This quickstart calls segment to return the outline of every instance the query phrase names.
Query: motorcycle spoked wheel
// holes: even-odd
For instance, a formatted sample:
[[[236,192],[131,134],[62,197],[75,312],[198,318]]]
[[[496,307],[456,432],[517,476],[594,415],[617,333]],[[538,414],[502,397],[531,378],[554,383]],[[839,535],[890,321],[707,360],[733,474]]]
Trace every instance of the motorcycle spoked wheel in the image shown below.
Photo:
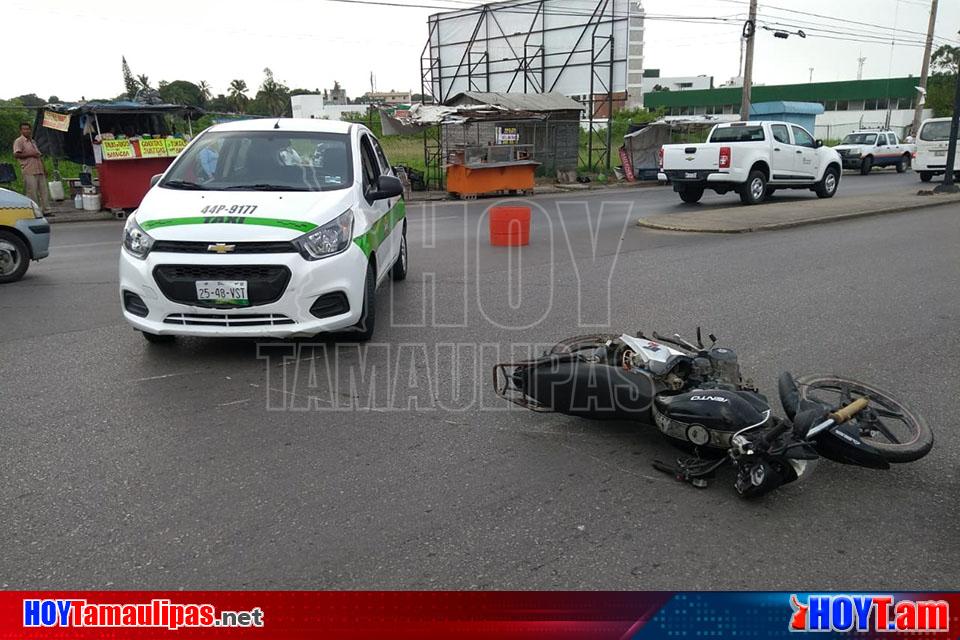
[[[834,406],[844,405],[862,396],[869,400],[869,406],[852,419],[860,431],[860,437],[877,450],[884,459],[891,463],[903,463],[916,461],[926,455],[933,447],[934,437],[924,418],[915,410],[894,398],[890,393],[872,385],[856,380],[833,375],[813,374],[796,379],[801,398]]]
[[[553,355],[572,354],[584,351],[592,351],[606,347],[610,342],[618,339],[621,334],[590,334],[570,337],[557,342],[548,353]],[[625,356],[632,355],[633,351],[621,343],[612,345],[607,351],[606,357],[601,361],[605,364],[624,366]]]

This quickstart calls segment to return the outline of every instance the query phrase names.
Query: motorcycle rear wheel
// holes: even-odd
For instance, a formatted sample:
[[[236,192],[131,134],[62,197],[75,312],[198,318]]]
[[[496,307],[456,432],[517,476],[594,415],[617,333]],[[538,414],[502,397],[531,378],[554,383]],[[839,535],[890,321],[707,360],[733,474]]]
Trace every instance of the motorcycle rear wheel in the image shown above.
[[[924,418],[915,410],[897,400],[888,392],[858,380],[831,375],[813,374],[796,379],[797,386],[803,399],[826,403],[832,406],[849,403],[859,397],[866,397],[869,401],[868,407],[854,418],[860,429],[860,437],[877,450],[884,459],[891,463],[904,463],[916,461],[926,455],[933,447],[934,437]]]

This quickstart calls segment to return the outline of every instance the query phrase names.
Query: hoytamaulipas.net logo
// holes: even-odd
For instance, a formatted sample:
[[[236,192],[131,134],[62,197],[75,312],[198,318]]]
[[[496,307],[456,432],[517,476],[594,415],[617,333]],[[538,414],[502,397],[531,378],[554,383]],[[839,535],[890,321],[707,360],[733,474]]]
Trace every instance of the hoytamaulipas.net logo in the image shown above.
[[[224,627],[264,627],[264,613],[260,607],[236,611],[218,610],[214,605],[206,603],[194,604],[175,603],[167,599],[158,598],[146,603],[92,603],[82,599],[23,599],[23,627],[156,627],[174,630],[181,628]]]
[[[941,600],[920,601],[907,599],[898,599],[892,595],[864,595],[842,594],[808,595],[805,602],[801,602],[801,598],[794,594],[789,598],[793,611],[788,627],[790,631],[807,632],[944,632],[949,630],[949,603]]]

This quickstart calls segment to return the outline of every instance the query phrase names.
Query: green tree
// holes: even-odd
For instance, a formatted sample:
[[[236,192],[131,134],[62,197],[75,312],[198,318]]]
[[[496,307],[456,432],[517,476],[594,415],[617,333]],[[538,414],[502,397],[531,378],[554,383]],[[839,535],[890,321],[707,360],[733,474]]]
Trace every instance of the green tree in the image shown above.
[[[205,103],[205,109],[212,112],[224,113],[233,111],[233,100],[223,94],[218,94],[217,96],[210,99]]]
[[[248,89],[246,82],[241,79],[235,79],[230,82],[228,93],[234,109],[237,113],[243,113],[249,99],[246,93]]]
[[[44,105],[46,103],[34,93],[30,93],[19,96],[13,99],[13,100],[26,107],[36,107]]]
[[[200,90],[201,96],[204,103],[210,100],[212,95],[211,90],[210,84],[206,81],[200,81],[197,86]]]
[[[48,98],[47,103],[50,104],[58,103],[60,102],[60,98],[56,95],[52,95]]]
[[[953,111],[957,75],[960,70],[960,47],[942,45],[932,54],[930,66],[932,73],[928,82],[925,106],[933,111],[935,117],[944,117],[952,115]]]
[[[138,84],[141,89],[147,89],[147,90],[151,89],[149,77],[145,74],[139,74],[136,79]]]
[[[250,113],[279,117],[290,114],[290,104],[289,99],[290,91],[288,87],[275,79],[272,70],[266,67],[264,70],[265,78],[255,97],[250,109]]]
[[[934,74],[945,74],[952,75],[957,73],[960,65],[960,46],[952,46],[944,44],[937,49],[931,56],[930,67]]]
[[[159,90],[160,98],[167,103],[199,107],[203,106],[203,100],[200,88],[195,84],[191,82],[183,80],[177,80],[166,83],[161,83]]]
[[[131,100],[134,99],[140,87],[132,73],[130,68],[124,56],[122,56],[122,71],[126,97]]]

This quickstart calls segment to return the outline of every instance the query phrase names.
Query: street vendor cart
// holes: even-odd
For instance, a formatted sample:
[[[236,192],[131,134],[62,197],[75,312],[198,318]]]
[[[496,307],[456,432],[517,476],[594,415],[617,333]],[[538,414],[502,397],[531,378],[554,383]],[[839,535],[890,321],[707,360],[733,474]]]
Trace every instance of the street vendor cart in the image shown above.
[[[116,210],[137,208],[150,186],[151,177],[165,171],[192,136],[192,120],[202,113],[199,109],[174,104],[146,104],[130,101],[88,102],[72,104],[50,104],[38,111],[35,129],[37,142],[43,152],[54,157],[64,157],[83,165],[95,167],[103,208]],[[179,116],[185,119],[187,131],[175,131],[167,116]]]

